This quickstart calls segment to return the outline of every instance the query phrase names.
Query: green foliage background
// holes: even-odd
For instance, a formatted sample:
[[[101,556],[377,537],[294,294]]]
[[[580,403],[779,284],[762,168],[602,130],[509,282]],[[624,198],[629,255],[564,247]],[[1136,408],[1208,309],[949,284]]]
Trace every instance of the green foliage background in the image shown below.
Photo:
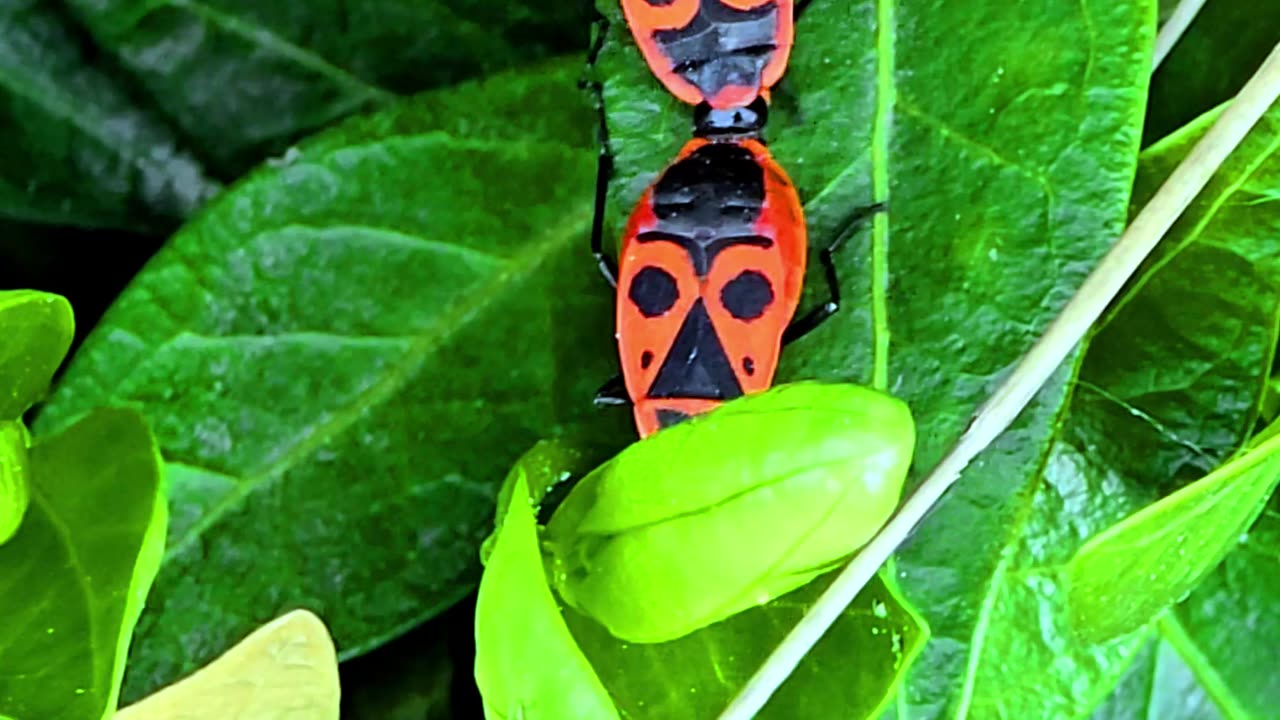
[[[343,663],[344,717],[472,717],[480,710],[471,675],[471,603],[498,484],[516,458],[543,436],[573,437],[606,455],[630,442],[629,418],[592,409],[592,391],[614,371],[610,298],[587,256],[599,115],[580,78],[597,81],[616,173],[609,191],[611,227],[688,137],[688,112],[652,81],[610,1],[598,63],[584,66],[595,9],[580,3],[385,0],[369,3],[19,0],[0,7],[0,286],[64,293],[77,311],[76,344],[52,396],[30,416],[37,436],[51,436],[99,405],[135,408],[147,418],[165,460],[170,516],[165,556],[135,636],[123,697],[134,700],[208,661],[255,626],[301,604],[331,625]],[[813,1],[800,22],[791,67],[774,100],[769,146],[799,187],[816,245],[855,207],[887,199],[891,213],[863,231],[839,256],[847,303],[839,316],[786,353],[780,377],[846,380],[886,389],[910,403],[920,427],[916,470],[928,469],[1205,126],[1202,115],[1233,95],[1280,35],[1280,19],[1243,0],[1212,1],[1149,83],[1149,54],[1157,15],[1152,3]],[[1280,642],[1280,509],[1274,498],[1233,552],[1170,612],[1100,646],[1076,637],[1062,575],[1084,540],[1220,465],[1266,423],[1280,299],[1275,245],[1280,235],[1280,115],[1273,111],[1219,173],[1087,343],[902,550],[880,580],[924,618],[932,636],[886,714],[899,717],[1265,717],[1280,701],[1272,654]]]

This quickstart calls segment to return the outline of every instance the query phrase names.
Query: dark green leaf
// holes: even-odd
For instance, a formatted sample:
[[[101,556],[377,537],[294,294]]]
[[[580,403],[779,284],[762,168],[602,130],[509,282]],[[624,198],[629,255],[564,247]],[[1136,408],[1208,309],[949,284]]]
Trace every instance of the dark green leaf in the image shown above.
[[[1275,653],[1280,644],[1280,513],[1274,505],[1264,513],[1247,535],[1240,538],[1240,544],[1188,599],[1175,609],[1174,616],[1183,632],[1180,648],[1193,670],[1230,717],[1264,719],[1274,717],[1276,708],[1280,706],[1280,676],[1276,672]]]
[[[119,82],[93,61],[91,51],[66,20],[57,4],[32,0],[14,0],[0,5],[0,217],[70,225],[138,228],[186,217],[218,188],[204,176],[200,164],[188,155],[162,120],[133,101]]]
[[[74,334],[74,319],[70,305],[60,296],[34,291],[0,291],[0,403],[0,421],[17,419],[30,407],[43,398],[48,391],[53,375],[61,364]]]
[[[611,337],[611,293],[587,253],[595,164],[590,106],[576,86],[576,60],[494,78],[481,85],[432,94],[381,115],[350,122],[251,177],[181,231],[124,293],[73,361],[35,429],[56,428],[94,404],[137,405],[151,419],[168,465],[174,520],[164,566],[141,626],[125,695],[136,697],[213,657],[246,632],[291,607],[309,607],[326,619],[344,658],[372,648],[445,608],[469,591],[477,579],[478,546],[491,524],[494,490],[520,450],[572,423],[585,421],[591,434],[618,442],[630,435],[628,413],[595,410],[591,395],[617,367]],[[439,113],[464,103],[487,114]]]
[[[1092,343],[1080,377],[1126,413],[1135,450],[1123,459],[1128,477],[1164,491],[1207,474],[1243,444],[1253,430],[1277,342],[1277,318],[1280,312],[1280,214],[1274,210],[1280,198],[1273,179],[1280,171],[1280,110],[1273,110],[1264,117],[1184,213],[1142,269],[1124,297],[1109,312]],[[1134,192],[1134,211],[1165,179],[1217,114],[1209,114],[1143,154]]]
[[[1144,107],[1155,13],[1154,3],[992,2],[904,5],[889,2],[813,0],[798,24],[790,71],[775,96],[768,134],[777,161],[790,173],[806,203],[812,245],[825,245],[857,206],[884,199],[891,209],[841,251],[838,260],[846,302],[838,316],[784,353],[780,380],[811,377],[868,382],[904,398],[920,422],[916,467],[930,469],[962,431],[975,407],[1046,326],[1086,272],[1123,229]],[[906,599],[921,610],[934,635],[911,674],[899,706],[912,718],[964,714],[972,707],[995,708],[1010,670],[1008,657],[994,648],[1018,648],[1026,625],[991,622],[1008,583],[1021,582],[1006,560],[1022,544],[1038,548],[1033,493],[1065,395],[1066,367],[1044,390],[1015,427],[975,464],[899,554],[896,566]],[[689,111],[670,99],[649,75],[610,2],[602,5],[614,21],[598,67],[619,171],[611,189],[613,226],[688,136]],[[1106,689],[1088,687],[1094,677],[1065,664],[1041,668],[1082,686],[1065,700],[1092,699]],[[815,268],[809,286],[821,287]]]
[[[135,76],[150,97],[220,171],[234,175],[298,136],[361,109],[387,102],[395,95],[436,87],[587,45],[588,9],[580,3],[547,0],[518,4],[485,2],[481,0],[377,0],[373,2],[260,2],[256,0],[209,0],[193,3],[165,0],[160,2],[68,0],[70,6],[107,51]],[[490,112],[485,105],[467,108],[468,116]]]
[[[0,640],[0,712],[18,718],[108,718],[114,712],[130,638],[162,556],[167,518],[156,448],[141,416],[130,410],[101,410],[93,413],[63,433],[40,441],[31,450],[32,505],[17,535],[0,549]]]
[[[1273,111],[1246,139],[1176,225],[1090,344],[1068,425],[1098,428],[1080,448],[1093,456],[1096,468],[1081,471],[1115,478],[1110,495],[1131,497],[1134,504],[1212,469],[1249,438],[1272,364],[1280,306],[1280,276],[1276,261],[1279,218],[1274,210],[1271,176],[1276,170],[1278,112]],[[1237,549],[1176,612],[1185,628],[1176,647],[1200,682],[1230,716],[1247,716],[1231,708],[1271,708],[1279,700],[1267,659],[1280,642],[1280,629],[1265,619],[1278,594],[1266,579],[1275,577],[1274,560],[1264,541],[1257,555]],[[1135,206],[1154,191],[1207,126],[1205,117],[1144,154],[1135,188]],[[1128,589],[1142,594],[1146,583]]]
[[[1144,134],[1144,145],[1150,144],[1174,132],[1204,112],[1234,96],[1258,68],[1280,36],[1280,14],[1274,5],[1260,4],[1254,0],[1211,0],[1205,3],[1195,19],[1152,78],[1151,91]]]
[[[1064,570],[1073,553],[1090,535],[1100,531],[1130,512],[1135,501],[1123,490],[1122,479],[1107,470],[1106,458],[1118,449],[1105,424],[1088,422],[1092,416],[1077,408],[1084,404],[1078,397],[1065,429],[1046,460],[1024,515],[1017,519],[1018,534],[993,573],[986,600],[979,612],[979,632],[970,661],[976,669],[959,717],[988,718],[1076,717],[1097,704],[1127,667],[1142,642],[1137,636],[1101,646],[1082,642],[1074,633],[1066,601]]]

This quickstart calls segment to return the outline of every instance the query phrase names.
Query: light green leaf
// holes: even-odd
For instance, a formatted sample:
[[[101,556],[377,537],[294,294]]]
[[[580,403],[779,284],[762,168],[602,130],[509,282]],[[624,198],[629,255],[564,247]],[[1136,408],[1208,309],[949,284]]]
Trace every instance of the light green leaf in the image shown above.
[[[1184,598],[1239,542],[1241,536],[1255,520],[1280,479],[1280,437],[1275,437],[1235,458],[1201,480],[1191,484],[1153,504],[1090,540],[1078,553],[1067,570],[1073,619],[1077,631],[1094,642],[1101,642],[1141,627],[1166,607]]]
[[[53,375],[60,365],[71,343],[74,331],[74,320],[70,304],[61,296],[35,291],[20,290],[16,291],[0,291],[0,420],[18,419],[26,410],[46,395]]]
[[[774,95],[767,132],[771,152],[794,181],[806,206],[811,249],[827,245],[857,207],[884,200],[889,210],[835,254],[844,300],[839,314],[784,352],[778,378],[854,381],[889,391],[906,402],[919,422],[916,468],[930,469],[959,437],[977,406],[1039,335],[1125,225],[1148,88],[1155,19],[1155,2],[1066,3],[1052,0],[904,4],[881,0],[812,0],[799,20],[789,70]],[[1009,565],[1009,556],[1050,543],[1041,533],[1065,518],[1032,523],[1036,490],[1059,425],[1074,367],[1068,365],[1049,383],[1010,431],[972,465],[897,555],[894,576],[934,632],[894,708],[910,719],[963,716],[998,707],[1006,679],[1045,670],[1056,677],[1036,699],[1049,703],[1093,702],[1108,689],[1111,673],[1085,674],[1071,664],[1009,664],[1026,643],[1040,643],[1045,656],[1055,656],[1057,632],[1047,641],[1034,636],[1037,627],[995,621],[1007,586],[1024,580]],[[650,75],[611,0],[597,3],[612,22],[597,67],[617,171],[609,192],[612,239],[643,190],[689,137],[689,108],[671,99]],[[814,261],[804,305],[824,299],[820,265]]]
[[[18,525],[22,524],[22,517],[27,511],[27,503],[31,501],[31,490],[28,486],[27,474],[31,471],[27,448],[28,443],[27,428],[18,420],[0,420],[0,544],[8,542],[18,530]]]
[[[288,718],[303,720],[336,720],[339,716],[339,674],[334,646],[323,622],[309,611],[295,610],[256,630],[210,664],[188,677],[118,712],[111,720],[282,720]]]
[[[713,412],[665,430],[630,447],[578,483],[548,522],[546,540],[553,559],[555,590],[571,606],[605,625],[617,638],[638,643],[665,643],[800,587],[857,550],[882,526],[897,504],[915,443],[914,424],[906,404],[888,395],[856,385],[807,382],[776,387],[767,392],[734,400]]]
[[[484,701],[486,717],[492,720],[606,720],[619,717],[609,696],[570,633],[547,583],[525,468],[517,464],[508,480],[510,501],[482,579],[476,606],[476,654],[475,677]]]
[[[25,426],[18,420],[0,420],[0,544],[7,542],[14,534],[20,525],[29,503],[30,493],[28,485],[29,461],[27,445],[29,440]]]
[[[114,711],[134,626],[160,562],[167,518],[156,449],[147,427],[135,411],[103,410],[94,412],[59,435],[40,440],[30,451],[32,504],[16,536],[0,550],[0,650],[0,712],[22,720],[109,718]]]
[[[138,407],[150,420],[167,463],[173,518],[166,557],[131,660],[124,696],[131,701],[206,663],[249,631],[290,608],[305,607],[324,616],[343,660],[372,648],[446,609],[471,591],[479,577],[478,546],[491,527],[496,486],[522,451],[543,437],[581,429],[613,449],[635,436],[625,412],[602,412],[590,402],[597,387],[616,371],[610,289],[595,270],[588,249],[596,165],[590,100],[577,86],[581,59],[571,59],[428,95],[331,130],[247,178],[178,233],[122,294],[76,355],[32,430],[46,433],[95,405]]]

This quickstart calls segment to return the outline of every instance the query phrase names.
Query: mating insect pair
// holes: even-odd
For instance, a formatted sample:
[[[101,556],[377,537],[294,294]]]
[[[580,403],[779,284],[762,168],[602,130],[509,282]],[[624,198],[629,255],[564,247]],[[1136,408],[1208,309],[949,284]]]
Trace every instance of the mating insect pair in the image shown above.
[[[617,264],[603,253],[603,210],[608,180],[608,157],[602,154],[592,248],[606,277],[616,288],[616,331],[623,376],[602,387],[597,403],[631,405],[642,438],[733,398],[766,390],[772,383],[782,345],[812,329],[838,309],[839,290],[831,253],[848,232],[820,254],[831,296],[827,302],[795,320],[803,286],[808,248],[804,214],[794,186],[759,138],[767,119],[769,90],[783,75],[792,45],[794,21],[792,0],[621,0],[628,25],[652,72],[671,93],[694,106],[694,137],[642,196],[626,224]]]

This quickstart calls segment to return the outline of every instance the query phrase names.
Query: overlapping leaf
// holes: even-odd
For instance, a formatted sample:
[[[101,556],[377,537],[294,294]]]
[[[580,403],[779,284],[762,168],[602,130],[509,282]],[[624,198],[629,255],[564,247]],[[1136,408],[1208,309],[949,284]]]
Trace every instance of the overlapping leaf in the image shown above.
[[[94,412],[64,432],[35,444],[30,453],[32,504],[16,536],[0,548],[0,653],[0,714],[19,718],[109,718],[114,712],[131,635],[160,562],[167,518],[157,453],[147,427],[137,413],[127,410],[103,410]]]
[[[775,156],[796,182],[809,215],[812,245],[827,242],[857,207],[886,200],[890,211],[841,252],[838,260],[846,301],[840,314],[785,353],[780,378],[821,377],[872,383],[906,399],[920,423],[917,467],[931,468],[963,428],[974,408],[1047,323],[1091,264],[1122,230],[1140,130],[1155,12],[1154,3],[976,3],[929,5],[813,0],[798,22],[790,70],[777,92],[767,133]],[[1065,371],[1046,388],[1016,427],[975,465],[901,552],[896,565],[905,596],[923,612],[934,633],[896,708],[905,717],[965,716],[1008,675],[1001,652],[1017,650],[1019,638],[993,619],[1013,548],[1051,543],[1053,535],[1032,493],[1064,395]],[[688,135],[689,114],[654,83],[610,3],[605,4],[614,24],[598,63],[611,140],[619,168],[611,193],[615,223]],[[1061,667],[1062,682],[1091,686],[1091,677]]]
[[[1276,262],[1280,217],[1270,208],[1280,115],[1274,109],[1264,118],[1185,213],[1111,313],[1089,348],[1063,442],[1092,458],[1096,466],[1077,468],[1079,478],[1110,479],[1107,495],[1113,502],[1127,496],[1133,509],[1217,466],[1250,437],[1275,354],[1277,319],[1280,315],[1280,267]],[[1272,674],[1262,670],[1280,639],[1280,626],[1270,621],[1277,592],[1268,579],[1275,576],[1273,515],[1266,510],[1248,537],[1159,628],[1226,715],[1266,717],[1280,695]],[[1135,206],[1149,196],[1206,128],[1209,115],[1144,154],[1134,194]],[[1164,592],[1164,585],[1154,582],[1151,590]]]
[[[477,548],[490,524],[495,487],[520,451],[570,423],[588,420],[590,433],[619,442],[629,435],[626,412],[600,414],[590,403],[595,388],[614,371],[609,290],[594,271],[586,246],[591,219],[595,160],[591,107],[576,85],[581,65],[571,61],[440,93],[335,129],[246,180],[178,234],[124,293],[72,363],[36,428],[48,431],[98,403],[139,406],[153,423],[169,469],[174,518],[167,555],[139,635],[126,694],[133,699],[219,654],[244,633],[290,607],[305,606],[326,618],[342,656],[375,646],[456,601],[477,581]]]

